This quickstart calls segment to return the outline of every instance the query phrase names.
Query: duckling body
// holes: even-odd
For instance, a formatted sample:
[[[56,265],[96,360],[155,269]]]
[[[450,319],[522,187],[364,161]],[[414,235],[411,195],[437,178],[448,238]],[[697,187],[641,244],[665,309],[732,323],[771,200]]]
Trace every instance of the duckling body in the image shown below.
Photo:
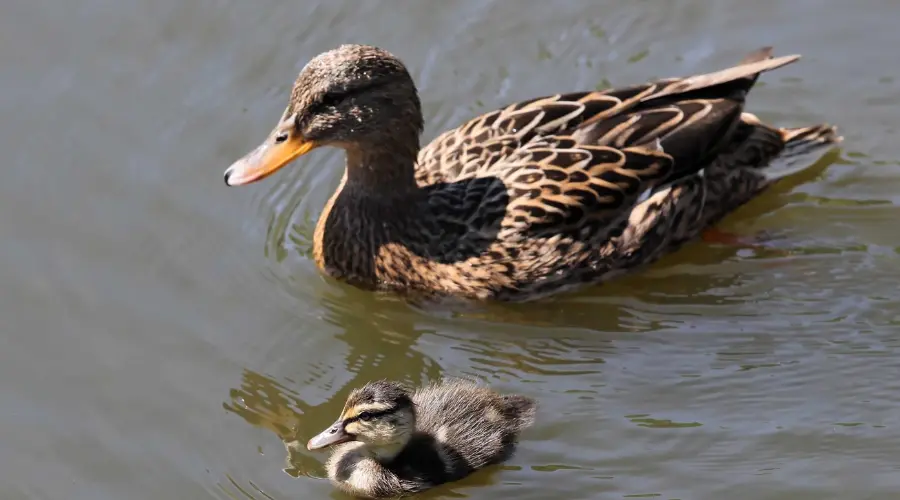
[[[422,491],[443,483],[458,480],[484,467],[504,461],[512,455],[519,433],[533,423],[535,402],[527,397],[501,394],[467,381],[447,380],[418,389],[413,393],[396,383],[384,381],[372,382],[350,394],[340,419],[331,427],[309,441],[308,448],[315,449],[337,444],[326,464],[327,477],[339,488],[352,495],[371,498],[395,497]]]
[[[559,94],[513,104],[474,118],[419,148],[423,119],[417,89],[403,62],[380,48],[347,44],[317,56],[301,71],[281,120],[265,142],[226,171],[226,184],[239,185],[256,181],[315,148],[328,144],[346,150],[346,170],[340,186],[326,205],[314,233],[313,255],[319,268],[331,276],[364,288],[509,301],[531,300],[614,278],[671,252],[759,194],[779,178],[802,169],[840,140],[834,128],[826,125],[787,129],[767,125],[744,110],[745,99],[761,73],[795,62],[800,56],[772,57],[769,47],[752,53],[734,67],[704,75],[666,79],[621,88]]]

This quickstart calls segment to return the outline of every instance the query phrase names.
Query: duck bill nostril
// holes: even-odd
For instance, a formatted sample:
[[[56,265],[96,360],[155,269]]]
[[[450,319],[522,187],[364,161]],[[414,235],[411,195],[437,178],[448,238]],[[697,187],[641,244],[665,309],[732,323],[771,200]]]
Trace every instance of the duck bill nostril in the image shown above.
[[[225,172],[225,183],[230,186],[238,186],[248,184],[263,179],[299,157],[318,147],[318,144],[313,141],[308,141],[298,136],[288,136],[282,140],[278,140],[281,136],[270,138],[242,158],[234,162]]]
[[[345,431],[343,421],[338,421],[324,431],[310,439],[307,445],[308,450],[315,450],[355,440],[355,437]]]

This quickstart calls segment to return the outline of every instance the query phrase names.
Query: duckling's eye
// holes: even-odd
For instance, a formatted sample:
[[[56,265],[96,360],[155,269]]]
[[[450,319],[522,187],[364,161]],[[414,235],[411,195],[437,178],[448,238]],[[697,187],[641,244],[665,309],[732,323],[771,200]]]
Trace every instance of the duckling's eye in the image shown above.
[[[365,421],[369,421],[373,419],[374,418],[374,414],[373,413],[364,411],[358,414],[358,418],[361,420]]]

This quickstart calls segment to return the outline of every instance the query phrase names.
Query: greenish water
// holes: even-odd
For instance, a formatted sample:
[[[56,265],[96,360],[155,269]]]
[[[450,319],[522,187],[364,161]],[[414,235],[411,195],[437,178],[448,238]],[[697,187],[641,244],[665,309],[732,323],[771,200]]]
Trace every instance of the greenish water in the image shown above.
[[[687,0],[682,2],[370,1],[292,2],[282,1],[13,0],[0,17],[1,142],[6,160],[0,190],[0,499],[341,498],[322,477],[324,454],[285,449],[284,441],[304,441],[334,419],[350,389],[376,377],[424,381],[444,374],[470,376],[537,398],[542,408],[513,461],[427,495],[434,498],[644,498],[709,500],[888,499],[900,492],[900,383],[897,376],[900,345],[900,197],[900,64],[897,2]],[[698,243],[634,276],[604,287],[524,306],[495,305],[456,311],[419,308],[389,297],[369,294],[321,277],[310,260],[312,229],[323,204],[339,180],[342,157],[335,151],[315,152],[267,181],[243,189],[227,189],[220,178],[225,167],[260,141],[279,117],[296,72],[314,55],[343,42],[367,42],[387,48],[405,59],[420,87],[427,121],[426,140],[477,113],[537,95],[710,71],[732,64],[753,48],[774,44],[777,54],[802,53],[802,62],[764,76],[747,109],[781,126],[834,121],[845,137],[844,149],[805,177],[774,190],[727,219],[722,227],[744,235],[767,234],[768,249],[755,251]]]

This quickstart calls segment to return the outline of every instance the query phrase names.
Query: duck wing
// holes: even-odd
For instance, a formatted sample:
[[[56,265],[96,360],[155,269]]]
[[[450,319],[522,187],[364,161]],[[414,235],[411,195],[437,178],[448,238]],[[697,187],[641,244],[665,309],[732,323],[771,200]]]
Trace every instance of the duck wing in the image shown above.
[[[705,75],[669,79],[603,91],[561,94],[518,103],[480,116],[436,138],[420,152],[416,180],[430,189],[431,203],[445,227],[458,226],[464,232],[512,241],[523,236],[546,236],[563,231],[592,232],[633,207],[641,195],[657,187],[700,171],[727,146],[740,119],[745,98],[760,73],[795,62],[799,55],[771,58],[771,48],[763,48],[748,55],[737,66]],[[503,219],[503,234],[497,235],[497,219]]]
[[[596,91],[559,94],[518,102],[474,118],[458,127],[445,132],[423,147],[418,156],[417,179],[423,185],[472,177],[489,170],[495,165],[535,139],[562,133],[573,136],[582,143],[621,147],[679,132],[678,145],[684,145],[696,142],[693,149],[703,151],[720,142],[736,119],[732,108],[743,104],[744,98],[761,72],[772,70],[796,61],[801,56],[795,55],[771,58],[771,48],[767,47],[750,53],[737,66],[709,74],[678,78],[669,78],[632,86]],[[674,153],[673,144],[663,143],[664,148]],[[709,134],[717,128],[721,129],[718,134]]]

